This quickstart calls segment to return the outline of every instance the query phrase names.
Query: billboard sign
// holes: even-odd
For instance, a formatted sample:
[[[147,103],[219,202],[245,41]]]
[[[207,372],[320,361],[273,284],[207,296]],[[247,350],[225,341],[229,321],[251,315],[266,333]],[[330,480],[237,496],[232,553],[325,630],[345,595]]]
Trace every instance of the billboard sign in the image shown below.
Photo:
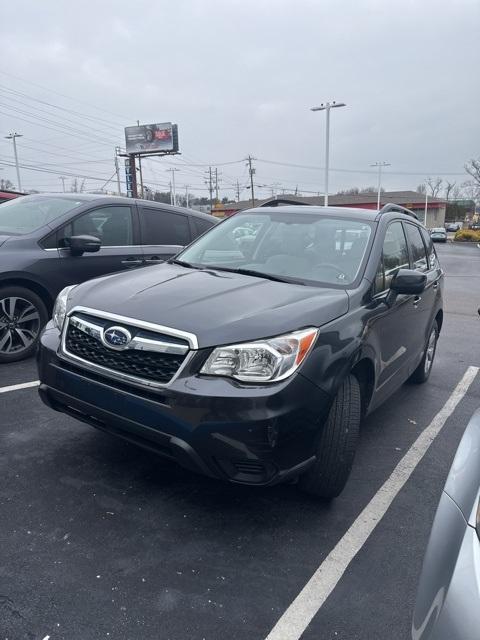
[[[132,170],[131,166],[130,159],[126,159],[125,162],[126,185],[127,191],[127,196],[129,197],[133,197],[133,190],[132,179],[133,181],[132,174]]]
[[[178,132],[176,124],[168,123],[154,124],[125,127],[126,152],[129,154],[143,154],[163,152],[174,152],[178,151]]]

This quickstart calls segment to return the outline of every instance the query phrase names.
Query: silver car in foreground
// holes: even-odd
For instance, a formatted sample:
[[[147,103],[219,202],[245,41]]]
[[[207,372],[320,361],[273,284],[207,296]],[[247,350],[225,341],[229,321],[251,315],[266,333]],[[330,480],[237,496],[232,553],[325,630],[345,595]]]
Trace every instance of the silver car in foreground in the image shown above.
[[[480,532],[480,409],[471,418],[458,449],[438,506],[425,556],[418,589],[412,627],[412,640],[480,640]]]

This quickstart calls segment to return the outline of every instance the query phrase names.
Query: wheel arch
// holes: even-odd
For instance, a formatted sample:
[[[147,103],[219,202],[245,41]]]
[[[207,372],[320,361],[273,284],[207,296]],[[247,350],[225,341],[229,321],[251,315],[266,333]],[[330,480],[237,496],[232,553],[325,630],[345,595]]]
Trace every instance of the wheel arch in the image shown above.
[[[0,290],[3,288],[14,286],[22,287],[31,291],[39,296],[45,304],[49,313],[52,313],[54,301],[53,297],[47,288],[39,283],[30,279],[21,277],[6,277],[0,281]]]
[[[361,357],[353,366],[349,372],[356,377],[360,387],[362,402],[362,416],[366,415],[372,398],[375,386],[375,366],[371,359],[367,357]]]
[[[438,330],[440,333],[443,323],[443,318],[444,316],[442,308],[441,310],[440,308],[435,317],[435,321],[437,322]]]

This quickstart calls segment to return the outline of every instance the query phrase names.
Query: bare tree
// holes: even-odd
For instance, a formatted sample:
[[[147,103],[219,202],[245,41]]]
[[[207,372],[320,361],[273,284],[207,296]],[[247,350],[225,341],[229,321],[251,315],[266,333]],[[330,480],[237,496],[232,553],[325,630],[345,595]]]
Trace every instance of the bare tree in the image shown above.
[[[429,195],[432,197],[436,197],[438,194],[441,188],[443,181],[441,178],[437,177],[438,178],[433,178],[429,177],[426,181],[426,186],[428,186],[430,193]]]
[[[472,159],[471,161],[465,164],[465,169],[467,173],[471,176],[474,182],[480,188],[480,159]]]
[[[0,189],[4,190],[12,190],[14,186],[14,184],[8,179],[0,179]]]
[[[450,199],[450,195],[453,195],[456,188],[456,182],[449,182],[447,179],[445,182],[445,198],[447,202],[447,204]]]
[[[416,187],[416,192],[424,195],[426,192],[426,188],[424,182]]]
[[[478,204],[480,200],[480,184],[474,180],[470,180],[461,184],[462,188],[463,198],[471,200]]]
[[[377,188],[373,186],[368,186],[363,188],[355,187],[339,191],[338,190],[337,195],[349,195],[370,194],[377,194]],[[381,192],[384,193],[385,189],[381,188]]]

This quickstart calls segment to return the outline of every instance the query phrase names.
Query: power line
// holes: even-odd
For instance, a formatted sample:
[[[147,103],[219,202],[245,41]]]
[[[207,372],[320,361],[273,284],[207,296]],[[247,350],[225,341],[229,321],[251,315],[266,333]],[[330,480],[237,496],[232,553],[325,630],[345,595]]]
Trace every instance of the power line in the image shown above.
[[[26,122],[31,125],[35,126],[39,126],[43,128],[55,131],[64,134],[68,132],[40,123],[32,122],[32,121],[20,116],[14,116],[19,120]],[[70,133],[70,136],[82,139],[89,139],[85,137],[87,136],[79,135],[74,133]],[[112,145],[111,143],[106,143],[99,141],[98,142],[99,145],[108,146],[110,149]],[[0,110],[0,113],[7,116],[11,118],[12,114],[4,112]]]
[[[13,114],[7,114],[11,117],[18,117],[17,114],[19,113],[40,122],[45,122],[58,128],[59,127],[64,130],[63,133],[67,133],[69,135],[77,134],[77,138],[80,134],[83,138],[103,142],[110,145],[114,143],[110,139],[95,135],[95,137],[89,133],[92,129],[90,128],[81,129],[79,124],[64,118],[65,124],[61,121],[55,120],[41,116],[26,110],[4,103],[0,103],[3,108],[13,112]],[[70,123],[76,125],[73,128]]]
[[[456,175],[461,176],[465,175],[465,172],[438,172],[434,171],[416,172],[406,172],[400,171],[390,172],[389,170],[388,175],[414,175],[419,176],[434,175],[439,176],[443,175],[448,176],[452,176]],[[324,167],[318,166],[298,164],[256,158],[257,162],[289,167],[317,170],[324,170]],[[331,168],[330,166],[330,171],[345,173],[369,174],[376,175],[378,172],[361,169],[349,169]]]
[[[61,93],[41,85],[24,79],[20,77],[4,71],[0,70],[0,74],[4,75],[8,77],[13,78],[27,84],[34,86],[48,92],[78,103],[83,104],[90,107],[94,109],[125,120],[129,120],[126,116],[109,111],[87,102],[83,101]]]

